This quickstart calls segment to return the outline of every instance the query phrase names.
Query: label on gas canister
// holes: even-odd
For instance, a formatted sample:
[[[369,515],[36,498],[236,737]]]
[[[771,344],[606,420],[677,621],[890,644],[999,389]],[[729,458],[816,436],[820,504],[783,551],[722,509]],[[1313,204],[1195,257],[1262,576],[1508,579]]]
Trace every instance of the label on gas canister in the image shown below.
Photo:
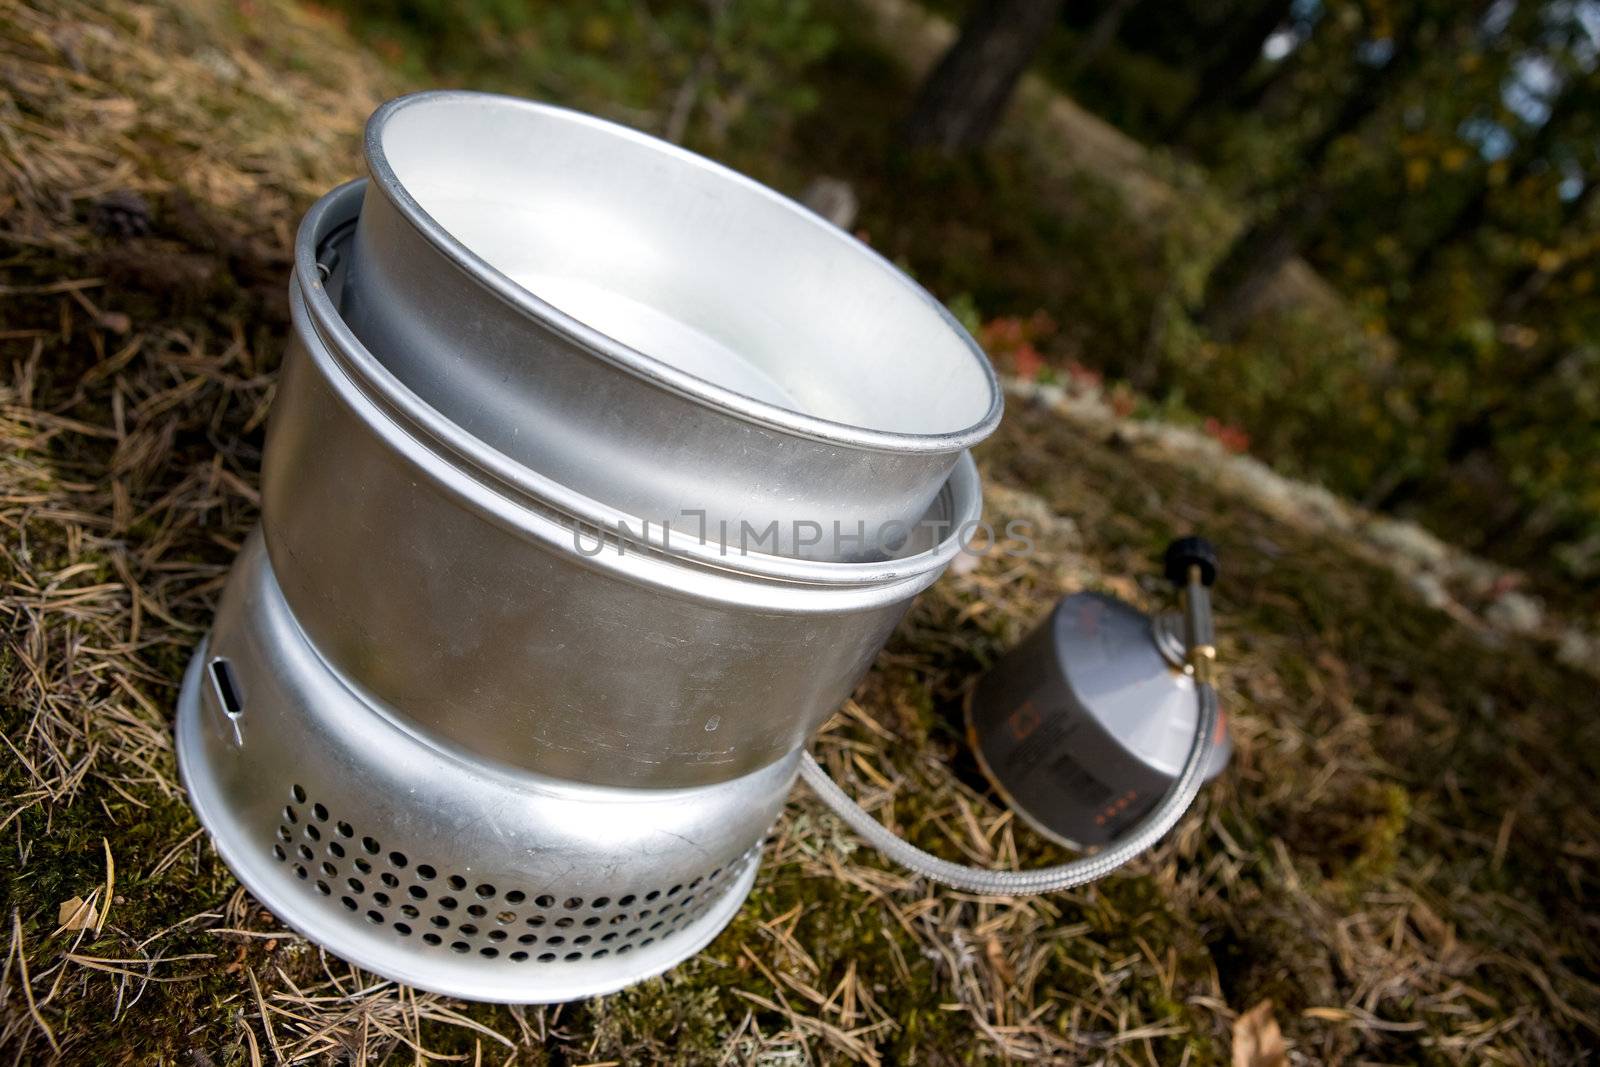
[[[1106,633],[1143,617],[1111,599],[1085,595],[1069,598],[1032,634],[986,676],[974,696],[971,714],[972,743],[987,774],[1012,807],[1035,827],[1055,839],[1078,847],[1105,843],[1149,810],[1169,785],[1171,780],[1131,754],[1083,707],[1068,685],[1059,657],[1057,627],[1067,627],[1099,655],[1102,639],[1114,649],[1119,634]]]

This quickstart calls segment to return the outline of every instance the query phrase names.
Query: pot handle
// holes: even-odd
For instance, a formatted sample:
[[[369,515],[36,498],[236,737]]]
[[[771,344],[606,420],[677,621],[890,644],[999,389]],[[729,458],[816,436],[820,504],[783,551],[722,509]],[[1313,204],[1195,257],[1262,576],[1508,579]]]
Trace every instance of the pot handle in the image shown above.
[[[1209,589],[1218,573],[1216,550],[1202,537],[1184,537],[1169,544],[1164,559],[1166,576],[1184,592],[1186,657],[1193,670],[1198,708],[1195,736],[1180,773],[1156,806],[1135,824],[1096,853],[1064,864],[1024,871],[989,870],[953,863],[921,850],[894,834],[858,805],[827,774],[809,752],[803,752],[800,773],[818,797],[869,844],[900,865],[951,888],[990,895],[1031,895],[1062,890],[1102,878],[1156,844],[1188,809],[1203,782],[1217,734],[1219,707],[1213,679],[1216,655]]]

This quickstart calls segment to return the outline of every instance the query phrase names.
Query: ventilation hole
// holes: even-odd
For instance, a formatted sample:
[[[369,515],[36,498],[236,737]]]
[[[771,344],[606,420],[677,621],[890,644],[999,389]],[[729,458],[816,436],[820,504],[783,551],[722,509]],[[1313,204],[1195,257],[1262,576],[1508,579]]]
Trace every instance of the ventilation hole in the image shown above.
[[[541,962],[554,962],[557,958],[556,953],[546,952],[538,956],[538,960]]]
[[[506,932],[502,930],[492,930],[487,935],[488,939],[495,942],[500,942],[505,940],[507,936]]]
[[[571,952],[562,957],[569,962],[573,962],[581,959],[583,954],[580,952]]]
[[[531,934],[526,934],[519,936],[517,940],[519,944],[529,945],[537,943],[537,935]]]
[[[353,827],[347,822],[341,821],[337,823],[336,828],[339,835],[348,839],[354,837]]]
[[[496,958],[499,954],[498,949],[485,946],[478,951],[480,955],[486,958]]]
[[[628,894],[619,899],[617,903],[622,907],[626,907],[630,906],[635,902],[636,898],[633,894]]]
[[[411,904],[405,904],[400,909],[401,914],[408,918],[417,919],[420,915],[420,910]]]
[[[604,943],[608,943],[614,941],[619,935],[615,932],[611,932],[602,936],[601,941]]]
[[[304,860],[311,861],[314,857],[314,852],[307,846],[303,844],[297,847],[297,854]]]
[[[375,910],[369,910],[366,914],[366,918],[369,923],[375,924],[381,924],[384,920],[383,914]]]
[[[630,941],[642,933],[642,928],[636,927],[626,932],[625,937],[630,940]]]
[[[409,936],[412,932],[412,928],[407,924],[403,922],[397,922],[393,924],[394,929],[403,935]]]
[[[552,945],[560,945],[565,943],[565,938],[560,935],[555,935],[547,938],[547,944]]]
[[[314,841],[320,840],[321,834],[316,825],[307,824],[304,828],[304,833],[307,838]]]
[[[385,893],[380,891],[373,894],[373,899],[382,907],[386,907],[390,905],[392,899]]]
[[[307,793],[300,784],[294,784],[291,788],[291,796],[295,803],[300,804],[305,802],[307,798]]]
[[[536,928],[545,925],[547,920],[545,916],[536,914],[528,917],[526,921],[529,926]]]
[[[579,897],[569,897],[564,903],[564,908],[571,910],[579,908],[583,905],[583,900]]]
[[[408,894],[414,899],[419,901],[427,899],[427,891],[421,886],[417,885],[413,885],[408,888]]]
[[[450,948],[455,952],[464,954],[469,951],[470,946],[465,941],[456,941],[451,943]]]
[[[625,944],[619,947],[618,947],[616,951],[618,955],[628,954],[632,948],[632,944]]]
[[[369,836],[362,838],[362,848],[370,855],[377,855],[380,851],[380,845],[376,840]]]
[[[477,886],[475,890],[476,895],[482,899],[487,899],[494,896],[496,891],[494,886],[486,883]]]
[[[308,878],[309,873],[305,867],[297,864],[293,868],[296,875],[299,879],[304,880]]]
[[[436,871],[431,865],[425,864],[420,864],[416,869],[416,873],[418,878],[425,881],[434,879],[436,876]]]
[[[640,948],[647,947],[655,942],[655,938],[647,938],[640,943]]]
[[[321,895],[326,896],[331,895],[332,889],[325,881],[319,880],[315,883],[317,889]]]
[[[618,914],[611,917],[609,921],[610,925],[620,925],[628,921],[629,916],[626,914]]]
[[[467,912],[474,917],[481,918],[487,915],[487,909],[478,904],[472,904],[467,908]]]
[[[329,877],[333,877],[337,876],[338,868],[330,862],[324,862],[321,866],[322,872]]]
[[[654,914],[653,910],[648,908],[639,910],[638,914],[638,918],[642,919],[647,918]]]
[[[354,861],[355,866],[362,874],[370,874],[372,871],[372,865],[365,859],[361,857],[357,857]]]
[[[433,946],[437,946],[441,944],[442,940],[438,934],[430,932],[423,934],[423,939],[425,943]]]
[[[342,905],[352,912],[357,910],[358,906],[355,900],[349,896],[342,896],[341,901]]]
[[[645,897],[646,902],[652,902],[658,899],[661,895],[660,891],[656,890],[651,890]]]
[[[347,880],[347,884],[352,891],[359,894],[365,892],[365,886],[359,879],[352,877]]]
[[[569,928],[573,926],[576,921],[570,917],[562,917],[554,921],[554,925],[560,928]]]
[[[610,897],[602,896],[594,899],[591,903],[591,908],[600,909],[607,907],[610,902]]]
[[[585,919],[583,923],[584,927],[594,927],[599,925],[602,921],[600,917],[596,916],[592,916]]]
[[[273,853],[276,859],[280,861],[280,862],[286,860],[287,854],[281,845],[273,845]]]
[[[283,810],[283,816],[286,823],[293,824],[297,823],[298,818],[296,813],[292,806],[286,806]]]
[[[519,951],[510,952],[509,959],[516,962],[522,962],[528,960],[528,953],[524,951]]]
[[[714,881],[719,878],[722,872],[722,868],[719,867],[713,871],[709,877]]]
[[[466,889],[466,880],[462,877],[458,875],[452,875],[446,880],[451,890],[460,891]]]
[[[690,891],[697,889],[702,883],[702,878],[695,878],[687,887]]]
[[[574,939],[573,944],[578,945],[585,945],[590,943],[593,939],[588,935],[583,935]]]
[[[452,910],[456,908],[458,903],[453,897],[442,897],[437,902],[440,908],[446,910]]]
[[[695,898],[693,894],[685,897],[681,903],[681,907],[687,908]]]
[[[434,926],[442,929],[448,927],[449,923],[449,919],[444,916],[433,916],[430,920]]]
[[[330,841],[327,846],[328,852],[336,858],[345,858],[346,852],[342,845],[335,841]]]
[[[316,820],[323,822],[327,821],[329,817],[329,813],[327,808],[319,802],[312,805],[312,813]]]
[[[664,925],[664,921],[659,920],[651,925],[649,929],[653,932],[660,929]]]
[[[536,898],[535,903],[538,907],[545,908],[552,907],[555,903],[555,898],[547,893]]]
[[[389,860],[392,865],[397,868],[402,868],[406,867],[409,861],[405,854],[398,851],[394,851],[389,854]]]
[[[516,918],[516,913],[508,910],[500,912],[496,915],[496,921],[502,925],[508,925],[514,922]]]
[[[284,842],[291,840],[292,835],[287,826],[280,825],[277,832],[279,839]]]
[[[668,896],[673,896],[680,892],[683,887],[679,884],[671,887],[667,892]]]
[[[459,932],[468,936],[476,935],[479,931],[477,926],[469,922],[458,927]]]
[[[505,901],[511,905],[519,904],[525,900],[525,894],[519,890],[512,890],[505,894]]]
[[[399,879],[393,874],[389,872],[384,872],[381,876],[381,880],[383,884],[390,888],[397,888],[399,885]]]
[[[601,948],[591,954],[591,958],[596,959],[600,959],[609,955],[609,950]]]

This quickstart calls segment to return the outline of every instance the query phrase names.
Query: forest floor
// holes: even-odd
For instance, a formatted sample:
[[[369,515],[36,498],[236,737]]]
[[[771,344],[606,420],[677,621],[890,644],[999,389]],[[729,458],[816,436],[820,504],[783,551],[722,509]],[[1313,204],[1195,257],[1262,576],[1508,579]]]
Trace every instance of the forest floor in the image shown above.
[[[1172,534],[1201,529],[1219,543],[1226,569],[1216,595],[1235,760],[1168,840],[1121,875],[1080,890],[1024,901],[945,892],[889,869],[799,788],[774,833],[751,900],[707,951],[665,976],[609,997],[555,1008],[488,1008],[403,989],[330,958],[280,925],[236,884],[186,807],[171,752],[171,704],[232,556],[257,516],[256,469],[287,317],[284,283],[295,222],[314,197],[356,171],[360,124],[377,101],[409,86],[322,11],[272,0],[230,8],[197,0],[0,2],[0,526],[0,607],[4,612],[0,851],[7,961],[0,971],[0,1048],[20,1062],[237,1064],[282,1061],[957,1063],[1024,1060],[1142,1064],[1309,1063],[1576,1063],[1600,1041],[1600,820],[1592,800],[1600,748],[1593,680],[1531,644],[1436,609],[1356,539],[1296,522],[1140,436],[1018,402],[980,456],[990,520],[1029,518],[1045,532],[1029,560],[989,558],[926,593],[817,749],[833,775],[924,848],[997,865],[1061,860],[1061,852],[1017,824],[975,774],[956,720],[966,687],[1068,590],[1098,588],[1157,607],[1156,553]]]

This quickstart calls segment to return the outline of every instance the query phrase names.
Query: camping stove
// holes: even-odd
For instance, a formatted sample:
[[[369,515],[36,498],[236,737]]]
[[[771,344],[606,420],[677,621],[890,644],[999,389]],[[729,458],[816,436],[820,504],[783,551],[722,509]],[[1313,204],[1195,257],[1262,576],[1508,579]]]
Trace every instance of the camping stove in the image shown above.
[[[601,994],[663,971],[706,945],[736,912],[754,880],[762,843],[798,774],[864,838],[899,862],[947,884],[986,893],[1046,892],[1100,877],[1149,847],[1181,816],[1198,789],[1218,717],[1210,676],[1209,574],[1180,552],[1192,712],[1169,741],[1166,793],[1098,854],[1032,873],[967,869],[910,848],[847,798],[803,748],[864,675],[915,596],[938,578],[979,525],[982,491],[968,449],[997,425],[1002,396],[986,357],[943,307],[868,248],[776,193],[680,149],[583,115],[480,93],[426,93],[385,104],[367,127],[370,179],[334,189],[309,211],[298,234],[290,290],[292,328],[263,455],[261,528],[245,544],[181,689],[176,730],[179,764],[196,812],[239,879],[284,922],[356,965],[421,988],[487,1001],[550,1002]]]

